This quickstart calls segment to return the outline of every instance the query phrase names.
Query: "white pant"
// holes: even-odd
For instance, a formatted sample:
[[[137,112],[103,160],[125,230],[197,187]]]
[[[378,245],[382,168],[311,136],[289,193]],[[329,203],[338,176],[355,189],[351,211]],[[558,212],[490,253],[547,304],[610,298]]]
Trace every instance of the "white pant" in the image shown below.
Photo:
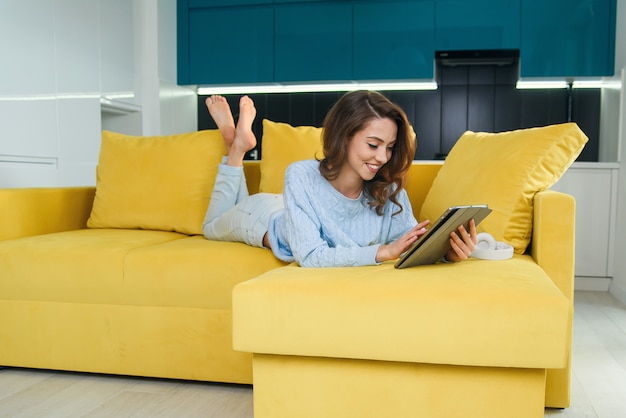
[[[284,207],[282,195],[278,194],[260,193],[249,196],[248,192],[243,167],[234,167],[221,164],[219,167],[209,206],[202,227],[203,235],[208,239],[214,240],[243,242],[251,246],[263,247],[263,237],[268,230],[271,215]]]

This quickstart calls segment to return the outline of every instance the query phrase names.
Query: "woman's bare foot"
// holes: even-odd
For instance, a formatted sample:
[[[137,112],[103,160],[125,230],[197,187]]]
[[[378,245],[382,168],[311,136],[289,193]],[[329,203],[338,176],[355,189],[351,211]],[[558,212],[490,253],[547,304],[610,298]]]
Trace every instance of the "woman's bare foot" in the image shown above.
[[[233,117],[227,101],[223,96],[213,95],[206,99],[205,103],[209,112],[219,129],[223,138],[228,153],[235,137],[236,131]]]
[[[257,142],[254,134],[252,131],[252,123],[256,115],[256,109],[252,100],[247,96],[243,96],[240,100],[240,108],[239,117],[235,132],[235,136],[229,151],[227,165],[241,166],[245,153],[255,147]]]

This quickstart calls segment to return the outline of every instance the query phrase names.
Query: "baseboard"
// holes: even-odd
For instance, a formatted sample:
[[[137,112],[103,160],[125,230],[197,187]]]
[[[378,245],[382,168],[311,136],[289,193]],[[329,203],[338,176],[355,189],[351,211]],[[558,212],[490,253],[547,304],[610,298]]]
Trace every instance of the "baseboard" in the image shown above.
[[[576,276],[574,289],[581,291],[593,291],[608,292],[611,285],[611,278],[599,277],[592,277]]]
[[[609,292],[617,299],[621,302],[626,305],[626,288],[618,284],[614,281],[611,284]]]

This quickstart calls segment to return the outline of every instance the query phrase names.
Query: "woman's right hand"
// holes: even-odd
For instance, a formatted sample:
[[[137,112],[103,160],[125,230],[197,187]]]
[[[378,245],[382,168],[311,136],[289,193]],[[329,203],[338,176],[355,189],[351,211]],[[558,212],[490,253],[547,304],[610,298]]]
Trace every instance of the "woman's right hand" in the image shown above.
[[[376,262],[380,263],[389,260],[393,260],[398,258],[419,238],[426,233],[426,226],[431,222],[427,220],[417,224],[417,225],[406,233],[393,243],[379,246],[376,256]]]

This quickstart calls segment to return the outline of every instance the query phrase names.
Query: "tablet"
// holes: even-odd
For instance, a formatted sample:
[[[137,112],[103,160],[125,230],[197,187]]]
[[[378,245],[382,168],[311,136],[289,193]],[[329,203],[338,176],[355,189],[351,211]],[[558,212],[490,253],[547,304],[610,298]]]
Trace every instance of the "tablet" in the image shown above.
[[[452,231],[456,231],[459,225],[464,225],[469,232],[469,223],[472,218],[477,226],[492,210],[486,205],[473,205],[469,206],[454,206],[447,209],[431,226],[401,257],[395,264],[396,269],[428,264],[433,264],[440,260],[451,248],[449,240]]]

